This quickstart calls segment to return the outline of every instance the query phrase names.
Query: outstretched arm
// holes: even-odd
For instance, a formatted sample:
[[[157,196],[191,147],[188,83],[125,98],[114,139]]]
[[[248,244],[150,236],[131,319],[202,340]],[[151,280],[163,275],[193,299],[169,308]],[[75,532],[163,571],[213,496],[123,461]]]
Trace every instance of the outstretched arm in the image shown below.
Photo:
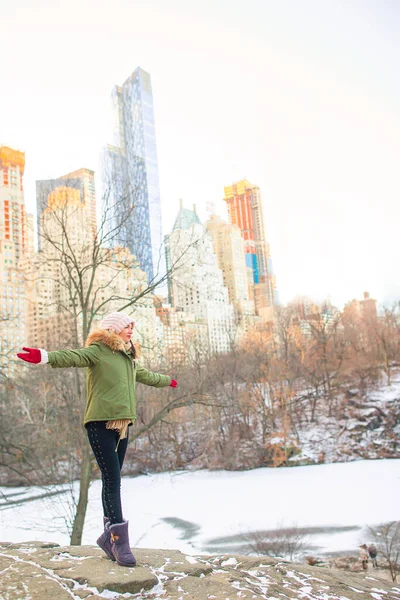
[[[51,352],[47,353],[46,350],[35,348],[31,348],[23,347],[24,353],[18,353],[17,356],[23,360],[35,364],[44,364],[48,363],[55,368],[78,367],[87,367],[92,366],[100,361],[100,348],[96,343],[86,348],[75,350],[64,350]]]
[[[136,372],[136,381],[144,384],[149,386],[158,387],[163,387],[170,386],[173,380],[169,376],[157,373],[152,372],[138,365]]]

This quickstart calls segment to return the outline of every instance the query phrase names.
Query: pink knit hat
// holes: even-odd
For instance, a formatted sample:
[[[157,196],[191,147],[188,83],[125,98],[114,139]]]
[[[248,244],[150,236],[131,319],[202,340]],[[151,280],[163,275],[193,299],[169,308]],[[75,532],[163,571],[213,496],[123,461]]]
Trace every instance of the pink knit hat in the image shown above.
[[[104,317],[100,324],[100,328],[103,329],[110,330],[118,334],[127,326],[131,323],[135,324],[133,318],[126,314],[121,312],[114,312],[109,314]]]

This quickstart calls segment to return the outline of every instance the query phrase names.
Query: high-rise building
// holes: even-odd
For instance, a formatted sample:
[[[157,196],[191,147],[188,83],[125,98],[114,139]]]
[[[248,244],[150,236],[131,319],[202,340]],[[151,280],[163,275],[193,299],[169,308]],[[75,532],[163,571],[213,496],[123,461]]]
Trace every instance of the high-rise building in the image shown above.
[[[225,222],[214,213],[207,222],[206,227],[213,243],[214,252],[217,258],[218,265],[222,272],[224,284],[228,290],[229,300],[234,307],[237,315],[255,315],[255,309],[254,302],[249,298],[248,269],[245,259],[244,242],[239,227]]]
[[[97,227],[96,204],[95,179],[95,175],[94,171],[84,168],[82,168],[60,177],[60,179],[64,181],[66,185],[70,186],[70,181],[76,181],[80,183],[80,188],[81,200],[88,211],[89,224],[92,230],[96,232]]]
[[[253,271],[253,279],[254,285],[258,285],[258,296],[262,293],[265,297],[262,304],[272,307],[276,302],[276,285],[272,270],[269,246],[266,240],[261,195],[259,188],[245,179],[224,188],[224,199],[227,205],[230,223],[235,224],[240,228],[245,245],[246,263]]]
[[[162,360],[169,369],[175,365],[187,363],[193,360],[197,361],[201,357],[207,356],[209,351],[208,334],[208,327],[206,319],[184,311],[180,308],[173,307],[165,302],[164,298],[158,296],[154,296],[154,303],[160,326],[159,327],[158,361]]]
[[[160,335],[160,341],[159,345],[162,357],[174,364],[184,363],[187,358],[187,350],[188,346],[187,331],[184,320],[181,317],[186,314],[166,304],[164,299],[154,296],[154,304],[157,316],[161,322]]]
[[[33,216],[26,213],[24,201],[23,180],[25,161],[25,153],[1,145],[0,150],[0,363],[7,362],[7,357],[25,342],[25,316],[24,293],[24,281],[19,269],[19,265],[24,256],[33,252]]]
[[[230,223],[238,226],[241,231],[245,245],[246,263],[253,271],[253,279],[254,283],[259,283],[259,262],[256,251],[254,217],[252,207],[252,187],[246,179],[230,186],[224,187],[224,199],[227,204]]]
[[[369,292],[365,291],[363,295],[363,299],[361,300],[354,299],[350,302],[345,305],[344,310],[344,314],[347,315],[352,314],[358,318],[372,323],[376,322],[378,317],[377,308],[377,302],[375,299],[371,298]]]
[[[92,274],[91,269],[81,269],[84,264],[90,265],[92,260],[94,235],[93,222],[93,205],[91,193],[84,195],[83,179],[64,177],[46,182],[37,182],[37,188],[40,192],[37,198],[41,211],[39,216],[38,235],[40,242],[40,251],[25,258],[21,266],[25,276],[27,333],[28,344],[51,348],[77,342],[74,338],[69,339],[69,335],[75,334],[74,313],[77,305],[76,292],[73,288],[69,273],[70,265],[74,265],[74,261],[81,261],[79,268],[89,283]],[[42,198],[47,186],[48,193],[46,201]],[[63,327],[58,326],[62,319]]]
[[[65,189],[77,190],[79,196],[75,194],[75,198],[80,206],[86,207],[86,214],[87,224],[94,234],[97,227],[96,210],[96,201],[94,171],[84,168],[78,170],[59,177],[55,179],[36,181],[36,193],[37,211],[38,233],[40,230],[41,217],[43,213],[49,206],[49,195],[56,190]],[[39,234],[39,248],[41,248],[41,240]],[[74,193],[70,192],[71,198]]]
[[[123,217],[123,223],[118,224],[115,243],[126,246],[137,258],[141,267],[146,273],[150,282],[165,274],[165,259],[162,244],[162,224],[154,115],[153,98],[150,75],[141,68],[137,68],[121,87],[116,86],[112,94],[114,103],[116,120],[116,145],[107,147],[109,168],[112,174],[107,176],[107,184],[111,181],[114,185],[113,195],[115,212]]]
[[[78,246],[92,246],[95,233],[92,226],[91,219],[91,206],[81,201],[81,190],[65,185],[60,185],[52,190],[48,196],[47,206],[43,211],[40,217],[39,231],[41,242],[41,249],[46,251],[47,256],[55,252],[54,241],[59,240],[59,249],[68,239],[68,244],[75,248]]]
[[[133,242],[132,237],[131,214],[132,208],[129,201],[129,191],[130,187],[127,175],[126,163],[126,159],[120,147],[108,144],[104,149],[103,154],[101,204],[101,222],[99,228],[99,233],[103,244],[110,248],[116,245],[123,247],[132,247]]]
[[[169,302],[173,306],[206,321],[208,329],[208,345],[210,353],[228,352],[231,348],[235,337],[234,324],[234,309],[229,300],[228,290],[224,285],[222,272],[218,265],[217,258],[214,253],[212,241],[195,211],[184,209],[182,204],[171,233],[166,240],[166,247],[167,267],[175,266],[172,276],[169,280]]]

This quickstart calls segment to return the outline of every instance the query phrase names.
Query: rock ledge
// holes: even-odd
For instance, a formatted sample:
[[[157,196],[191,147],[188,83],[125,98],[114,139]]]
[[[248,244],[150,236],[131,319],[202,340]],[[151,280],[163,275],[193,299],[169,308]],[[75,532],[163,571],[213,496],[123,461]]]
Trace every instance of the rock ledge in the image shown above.
[[[356,574],[336,570],[289,563],[265,557],[254,557],[219,555],[209,556],[189,556],[175,550],[136,549],[135,554],[138,564],[136,568],[123,568],[108,560],[99,548],[91,546],[58,546],[49,543],[34,541],[17,544],[0,543],[0,600],[93,600],[137,598],[167,600],[232,600],[237,598],[251,600],[265,599],[272,600],[296,599],[319,600],[400,600],[400,587],[386,580],[375,577],[374,573]]]

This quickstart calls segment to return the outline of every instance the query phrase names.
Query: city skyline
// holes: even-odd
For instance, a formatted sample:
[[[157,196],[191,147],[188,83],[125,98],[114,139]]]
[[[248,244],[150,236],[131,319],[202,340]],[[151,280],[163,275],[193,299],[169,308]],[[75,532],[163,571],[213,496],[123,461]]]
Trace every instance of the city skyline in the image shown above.
[[[1,206],[0,265],[1,302],[4,320],[3,324],[2,349],[5,355],[21,343],[20,335],[27,335],[29,344],[40,347],[52,345],[57,337],[60,319],[69,323],[66,328],[79,335],[73,321],[73,314],[86,328],[88,307],[86,293],[90,293],[90,301],[101,305],[91,304],[89,319],[101,319],[110,301],[117,310],[119,302],[128,303],[139,292],[140,301],[130,306],[140,324],[137,334],[144,342],[149,358],[158,347],[169,354],[178,351],[176,361],[186,360],[193,352],[210,353],[230,352],[231,344],[244,338],[249,332],[271,327],[275,319],[268,272],[257,264],[266,263],[269,255],[268,245],[263,236],[262,215],[259,210],[260,190],[245,180],[225,189],[225,198],[231,202],[229,224],[214,215],[203,225],[194,206],[190,209],[185,208],[182,201],[172,231],[165,237],[166,261],[171,274],[168,278],[169,304],[161,296],[150,294],[151,286],[141,299],[142,288],[147,286],[147,275],[140,267],[137,259],[126,247],[102,245],[93,227],[95,201],[93,172],[82,169],[54,180],[38,182],[38,207],[42,210],[39,221],[40,252],[33,252],[32,217],[25,210],[23,187],[25,155],[12,148],[0,147],[0,202]],[[320,318],[333,325],[340,312],[328,302],[319,307],[306,299],[300,299],[291,309],[304,314],[298,325],[307,336],[310,330],[309,318]],[[364,291],[364,300],[348,302],[345,311],[355,307],[375,307],[375,301]],[[46,208],[42,196],[47,187],[48,196]],[[249,248],[254,259],[247,260]]]
[[[390,0],[378,4],[353,0],[342,6],[329,0],[323,3],[307,0],[301,3],[252,1],[246,11],[243,2],[217,2],[212,10],[195,1],[191,5],[175,0],[166,9],[159,0],[141,4],[118,0],[110,11],[89,1],[80,6],[80,20],[75,19],[75,2],[54,6],[45,1],[40,23],[34,7],[24,2],[17,16],[6,3],[0,8],[0,28],[5,43],[14,48],[12,64],[4,65],[0,103],[0,143],[26,151],[25,200],[28,212],[33,212],[35,199],[34,180],[52,179],[83,166],[99,173],[98,154],[111,133],[109,93],[115,81],[122,81],[138,64],[151,73],[154,95],[164,233],[169,230],[181,196],[187,204],[196,203],[204,221],[207,202],[216,202],[216,212],[226,219],[223,204],[223,187],[244,177],[257,184],[262,191],[267,237],[270,243],[281,299],[283,303],[300,294],[320,300],[329,296],[338,306],[367,289],[383,303],[400,296],[400,288],[393,266],[400,258],[400,251],[394,243],[397,225],[399,186],[397,167],[400,144],[399,84],[396,66],[399,56],[399,12]],[[133,19],[142,23],[133,36],[129,25]],[[74,32],[74,44],[65,43]]]

